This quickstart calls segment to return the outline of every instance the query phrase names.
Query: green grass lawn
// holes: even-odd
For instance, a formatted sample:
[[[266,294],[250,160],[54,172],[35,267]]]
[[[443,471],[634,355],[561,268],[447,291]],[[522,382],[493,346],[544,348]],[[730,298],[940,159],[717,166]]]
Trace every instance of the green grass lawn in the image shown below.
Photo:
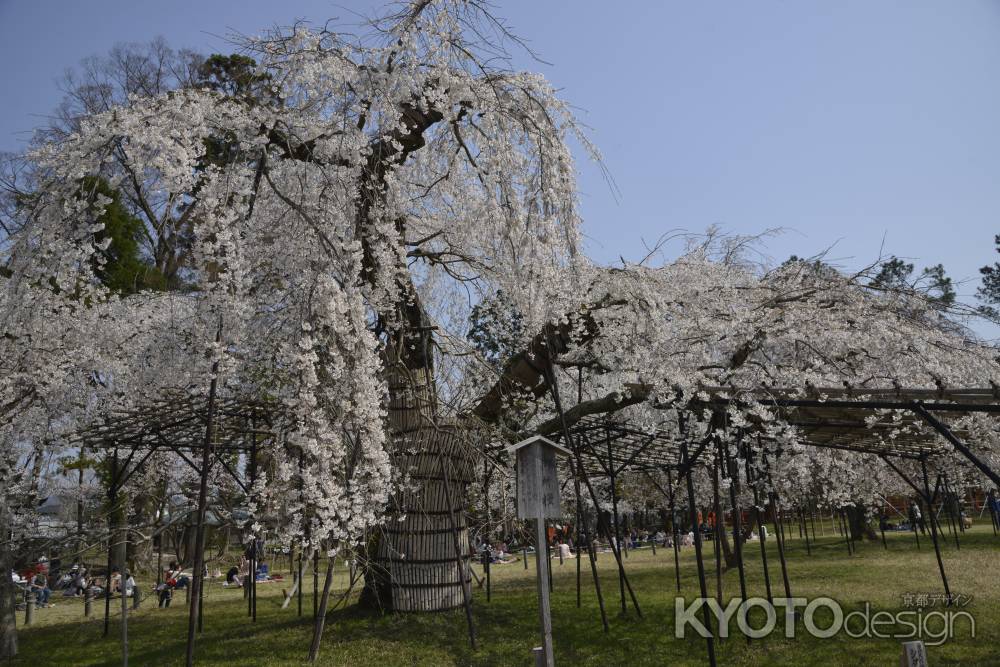
[[[469,647],[463,610],[418,615],[379,614],[350,604],[329,614],[319,664],[386,667],[396,665],[531,665],[530,647],[539,644],[533,556],[527,571],[518,563],[493,567],[493,597],[487,603],[484,589],[474,588],[474,617],[479,643],[475,652]],[[575,561],[553,561],[554,583],[552,610],[556,662],[563,665],[707,665],[705,640],[696,636],[674,638],[675,583],[672,551],[643,549],[631,553],[625,564],[644,614],[640,620],[631,608],[621,615],[616,571],[611,553],[599,554],[601,581],[609,615],[610,633],[603,633],[588,564],[584,558],[582,608],[576,608]],[[879,542],[860,545],[857,555],[849,556],[844,543],[831,536],[829,527],[809,557],[796,529],[787,546],[791,594],[809,598],[829,596],[851,609],[861,609],[867,600],[877,610],[904,611],[904,593],[943,593],[930,538],[923,538],[918,552],[912,534],[890,534],[887,552]],[[210,584],[205,601],[205,626],[196,648],[196,663],[204,665],[302,665],[311,635],[310,619],[297,617],[294,601],[287,610],[280,609],[283,588],[291,582],[260,585],[257,623],[250,624],[241,592]],[[952,591],[974,598],[964,609],[976,618],[976,639],[970,639],[967,624],[960,626],[958,637],[928,650],[931,665],[1000,665],[1000,587],[996,573],[1000,560],[1000,538],[994,538],[988,520],[964,535],[958,551],[952,539],[942,539],[944,561]],[[110,638],[101,638],[103,605],[95,604],[95,617],[84,619],[82,601],[54,598],[56,607],[36,610],[36,623],[21,632],[21,653],[12,665],[120,665],[119,614],[113,613]],[[800,620],[798,636],[789,640],[778,632],[748,645],[740,635],[726,639],[717,647],[720,665],[898,665],[901,639],[852,639],[843,634],[825,640],[803,634]],[[130,665],[183,665],[187,616],[182,592],[169,610],[159,610],[151,597],[129,617]],[[746,555],[749,595],[765,595],[758,543],[749,543]],[[694,548],[681,549],[681,590],[690,599],[698,594]],[[774,541],[768,542],[772,584],[777,597],[783,590]],[[724,574],[724,599],[739,595],[737,569]],[[710,595],[715,591],[714,562],[710,545],[705,545]],[[346,572],[341,567],[335,585],[342,592],[347,586]],[[304,613],[311,615],[311,595],[305,596]]]

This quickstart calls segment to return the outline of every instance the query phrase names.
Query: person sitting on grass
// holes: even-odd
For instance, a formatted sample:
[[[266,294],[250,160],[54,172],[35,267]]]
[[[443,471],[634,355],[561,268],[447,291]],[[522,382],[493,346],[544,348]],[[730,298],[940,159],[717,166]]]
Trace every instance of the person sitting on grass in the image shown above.
[[[112,568],[110,579],[110,591],[112,595],[121,592],[121,576],[119,568],[117,566]]]
[[[125,597],[133,597],[135,588],[135,581],[131,574],[129,570],[126,569],[124,575],[124,593],[123,593]]]
[[[156,591],[158,595],[158,608],[169,608],[172,597],[172,587],[169,582],[164,582],[156,586]]]
[[[164,573],[163,582],[156,587],[158,595],[160,608],[169,608],[172,597],[173,589],[177,587],[178,582],[177,578],[180,573],[176,561],[171,561]]]
[[[71,588],[74,596],[83,596],[86,590],[87,582],[86,576],[87,572],[85,567],[73,566],[77,569],[73,572],[74,576],[71,584]]]
[[[227,571],[225,585],[230,586],[242,587],[242,579],[240,575],[240,569],[238,566],[234,565]]]
[[[176,566],[176,563],[173,563],[175,571],[174,577],[176,582],[175,584],[175,588],[180,589],[184,589],[190,584],[190,580],[189,576],[183,573],[183,569]]]
[[[31,581],[30,590],[35,593],[37,606],[43,608],[47,607],[52,592],[48,585],[47,577],[42,571],[38,571]]]

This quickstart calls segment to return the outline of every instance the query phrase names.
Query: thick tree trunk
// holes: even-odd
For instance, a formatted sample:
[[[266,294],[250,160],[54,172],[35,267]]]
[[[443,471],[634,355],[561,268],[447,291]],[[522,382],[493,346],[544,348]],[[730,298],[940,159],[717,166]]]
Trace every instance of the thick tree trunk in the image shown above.
[[[11,518],[5,502],[0,500],[0,660],[10,660],[18,654],[18,644],[16,624],[16,588],[11,577],[11,572],[13,564],[13,555],[10,542]]]
[[[390,392],[389,418],[394,448],[393,459],[398,469],[408,475],[411,483],[394,498],[383,530],[373,550],[372,566],[367,576],[363,602],[385,609],[399,611],[433,611],[454,608],[463,605],[463,584],[458,574],[455,546],[456,531],[463,559],[469,558],[469,539],[464,510],[467,485],[473,481],[473,463],[465,432],[455,425],[435,422],[436,390],[432,380],[422,369],[409,371],[398,366],[386,373]],[[448,496],[455,503],[454,530],[449,519]],[[444,480],[442,458],[449,467],[448,482]]]
[[[874,542],[878,537],[871,525],[865,519],[865,511],[864,507],[861,503],[857,503],[853,506],[846,507],[849,526],[852,540],[858,540],[867,539]]]

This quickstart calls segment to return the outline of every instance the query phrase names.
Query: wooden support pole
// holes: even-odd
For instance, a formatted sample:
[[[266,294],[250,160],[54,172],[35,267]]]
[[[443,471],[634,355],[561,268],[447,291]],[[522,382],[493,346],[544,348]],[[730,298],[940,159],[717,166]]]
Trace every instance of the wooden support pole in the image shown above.
[[[260,555],[258,552],[256,547],[257,543],[255,539],[255,546],[253,564],[254,569],[253,576],[251,580],[251,593],[250,597],[251,603],[251,622],[255,623],[257,619],[257,579],[256,575],[260,565]]]
[[[252,609],[253,605],[253,587],[256,574],[255,553],[256,545],[256,541],[251,534],[251,542],[247,552],[248,556],[247,563],[248,572],[247,579],[244,583],[244,594],[247,604],[247,618],[252,618],[253,613]]]
[[[713,511],[714,517],[713,533],[716,579],[716,595],[718,603],[722,607],[723,588],[722,571],[722,540],[721,533],[724,528],[724,520],[722,516],[719,489],[719,457],[717,450],[713,466],[713,475],[712,479],[713,491]],[[720,622],[719,635],[721,640],[721,619]]]
[[[456,511],[463,511],[453,505],[450,489],[451,485],[449,471],[450,465],[446,464],[446,459],[442,457],[441,464],[444,480],[445,497],[447,505],[449,523],[453,537],[457,569],[463,596],[463,603],[467,624],[470,645],[472,649],[476,651],[476,637],[471,608],[471,583],[466,575],[464,565],[465,557],[461,548],[459,531],[454,515]],[[538,479],[542,478],[540,473]]]
[[[127,527],[127,514],[123,507],[121,526],[121,534],[118,547],[119,553],[118,560],[120,564],[120,572],[121,618],[120,629],[122,660],[122,667],[128,667],[128,605],[127,588],[128,572],[125,567],[127,552],[127,542],[128,538]]]
[[[128,667],[128,598],[125,593],[124,580],[124,573],[123,575],[123,583],[121,595],[121,610],[122,614],[121,625],[121,640],[122,662],[122,667]]]
[[[599,577],[596,562],[596,555],[594,551],[589,522],[583,509],[580,478],[583,473],[580,457],[576,456],[573,462],[574,486],[580,524],[579,525],[585,542],[599,607],[602,624],[605,633],[609,633],[609,626]],[[579,577],[581,553],[578,546],[577,552],[578,568],[578,607],[580,599],[580,590]]]
[[[751,486],[753,492],[754,502],[754,515],[758,529],[758,537],[760,545],[761,557],[766,593],[768,601],[773,603],[773,598],[765,544],[765,531],[763,523],[759,493],[755,480],[751,480],[748,473],[748,482]],[[749,460],[746,464],[749,465]]]
[[[605,523],[603,532],[607,535],[612,535],[599,509],[599,504],[596,493],[583,466],[578,447],[574,447],[573,453],[577,466],[578,474],[582,477],[597,515],[599,533],[602,527],[600,523]],[[567,444],[572,443],[572,439],[565,418],[565,414],[562,408],[552,360],[550,358],[547,370],[548,381],[555,405],[560,416],[562,428]],[[620,575],[630,596],[637,615],[642,619],[642,613],[636,597],[624,570],[620,550],[613,545],[612,553],[616,560]]]
[[[580,499],[578,482],[576,482],[576,494],[575,498],[576,504],[575,539],[574,543],[576,554],[576,604],[577,608],[581,608],[582,604],[581,592],[582,586],[582,563],[581,534],[580,526],[581,516],[581,499]]]
[[[738,502],[739,488],[739,473],[737,464],[730,456],[728,444],[724,445],[720,440],[718,447],[723,453],[730,479],[729,491],[731,504],[733,509],[734,545],[737,561],[740,589],[742,604],[746,604],[747,596],[747,589],[743,555],[742,512]],[[745,638],[748,643],[752,642],[748,633]]]
[[[679,565],[679,531],[675,501],[675,494],[672,485],[672,478],[670,469],[666,469],[667,485],[667,489],[669,496],[669,508],[670,512],[673,549],[675,572],[676,588],[677,592],[681,592],[681,585]]]
[[[487,597],[487,602],[491,602],[491,570],[492,550],[486,552],[485,567],[485,574]]]
[[[544,663],[545,667],[554,667],[554,653],[552,641],[551,615],[550,611],[549,590],[544,581],[548,578],[549,559],[542,557],[540,546],[536,546],[536,558],[537,586],[539,601],[539,612],[542,631],[542,644]],[[536,542],[540,545],[546,541],[545,528],[545,519],[540,516],[535,519],[536,533]],[[539,466],[536,478],[541,480],[542,474]],[[539,498],[542,493],[539,489]]]
[[[615,558],[619,573],[620,578],[623,582],[638,616],[642,619],[642,613],[635,595],[624,569],[621,553],[617,545],[612,544],[612,554]],[[584,473],[584,480],[588,490],[591,500],[595,507],[599,507],[597,499],[596,493],[591,484],[588,476]],[[611,532],[602,515],[598,510],[597,514],[599,523],[604,522],[604,533],[610,536]],[[579,468],[583,465],[578,462]]]
[[[799,509],[799,513],[801,525],[800,529],[804,535],[807,551],[807,555],[811,557],[811,543],[809,535],[809,527],[806,521],[806,517],[804,509],[800,505]]]
[[[258,551],[259,541],[256,534],[251,531],[251,537],[253,541],[251,565],[251,585],[249,598],[251,623],[255,623],[257,618],[257,579],[256,575],[261,555]],[[252,507],[255,502],[255,494],[257,478],[257,441],[256,432],[251,432],[251,441],[249,467],[249,499]],[[257,430],[254,425],[253,431]]]
[[[950,605],[952,600],[949,586],[945,571],[938,541],[936,523],[932,518],[930,527],[932,540],[943,584],[949,605]],[[925,498],[930,509],[932,497],[930,490],[925,456],[920,459]]]
[[[318,605],[319,601],[319,550],[314,548],[313,557],[313,618],[316,619],[319,615],[319,609]]]
[[[622,543],[619,521],[616,485],[616,478],[612,453],[610,437],[608,435],[607,444],[607,448],[610,476],[610,486],[612,505],[614,526],[614,530],[608,534],[609,541],[614,541],[614,548],[616,551],[621,549]],[[620,564],[618,569],[619,577],[620,601],[622,615],[627,613],[627,605],[625,595],[625,588],[624,581],[625,575],[623,567]]]
[[[785,536],[784,531],[777,531],[776,536],[776,542],[777,546],[786,600],[792,597],[787,569],[785,553]],[[770,494],[772,508],[772,512],[780,517],[781,511],[778,496],[773,490]]]
[[[198,603],[199,612],[198,610],[198,627],[197,631],[200,635],[203,631],[204,611],[204,598],[205,586],[204,584],[199,592]],[[205,572],[207,568],[202,570]]]
[[[110,508],[108,517],[109,525],[107,572],[105,580],[105,609],[103,637],[109,637],[110,621],[111,587],[116,535],[115,522],[118,498],[118,481],[119,477],[118,462],[118,449],[116,445],[112,459],[111,482],[109,490]]]
[[[849,555],[853,555],[853,545],[851,539],[850,529],[846,514],[846,510],[842,508],[838,511],[839,526],[842,530]]]
[[[208,489],[208,479],[215,434],[215,406],[219,363],[217,359],[213,362],[207,407],[205,436],[203,446],[196,520],[195,558],[191,589],[191,600],[189,612],[186,654],[186,667],[193,667],[194,657],[194,645],[200,610],[199,601],[203,584],[205,537],[205,524]],[[216,343],[221,342],[222,325],[220,316],[220,322],[216,337]]]
[[[770,472],[770,466],[766,467],[768,481],[771,488],[769,495],[772,510],[772,514],[778,527],[776,531],[776,541],[786,600],[792,598],[787,568],[785,550],[785,542],[786,536],[785,532],[781,526],[781,519],[783,512],[773,483]],[[768,463],[765,457],[764,462]]]
[[[992,488],[987,495],[987,501],[989,508],[994,536],[997,536],[998,520],[997,512],[996,511],[994,490]]]
[[[758,528],[758,539],[760,547],[762,566],[765,583],[766,594],[769,602],[773,602],[773,598],[766,548],[765,529],[763,525],[763,514],[760,509],[760,502],[758,489],[755,484],[753,491],[755,505],[754,512]]]
[[[956,550],[960,550],[959,531],[958,525],[961,517],[957,515],[957,497],[948,480],[947,474],[943,474],[944,488],[944,502],[948,510],[950,529],[954,537]]]
[[[686,479],[688,494],[689,509],[692,525],[696,526],[694,533],[697,567],[701,597],[707,601],[708,595],[702,549],[702,538],[700,529],[697,525],[697,508],[695,503],[693,479],[691,464],[688,457],[688,451],[686,439],[682,439],[680,447],[682,458],[687,469]],[[716,667],[714,639],[711,633],[712,625],[710,619],[710,612],[707,604],[703,604],[702,608],[704,613],[704,624],[709,633],[706,639],[710,667]]]
[[[328,603],[333,580],[333,571],[336,553],[334,552],[328,552],[326,571],[325,575],[323,593],[317,611],[314,615],[314,623],[313,634],[308,657],[308,662],[314,663],[317,659],[323,632],[327,610]]]
[[[156,581],[157,589],[162,582],[163,570],[162,566],[163,546],[164,538],[163,529],[161,528],[158,538],[157,566],[157,577]]]

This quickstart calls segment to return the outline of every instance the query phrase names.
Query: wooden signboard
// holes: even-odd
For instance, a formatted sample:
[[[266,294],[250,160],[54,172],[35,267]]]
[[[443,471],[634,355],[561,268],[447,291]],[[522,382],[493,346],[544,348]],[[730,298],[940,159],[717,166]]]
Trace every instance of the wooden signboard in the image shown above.
[[[537,665],[544,667],[554,667],[548,582],[549,563],[546,554],[545,518],[561,516],[559,483],[556,464],[557,456],[567,456],[571,454],[569,450],[541,436],[535,436],[510,447],[508,451],[516,455],[517,517],[535,520],[537,581],[541,630],[543,645],[533,650]]]
[[[903,651],[900,662],[901,667],[927,667],[928,665],[925,644],[921,641],[913,641],[902,643]]]
[[[549,518],[561,517],[560,492],[556,464],[557,456],[570,454],[569,450],[541,436],[536,436],[510,447],[509,451],[516,452],[516,473],[517,517],[522,519]]]

